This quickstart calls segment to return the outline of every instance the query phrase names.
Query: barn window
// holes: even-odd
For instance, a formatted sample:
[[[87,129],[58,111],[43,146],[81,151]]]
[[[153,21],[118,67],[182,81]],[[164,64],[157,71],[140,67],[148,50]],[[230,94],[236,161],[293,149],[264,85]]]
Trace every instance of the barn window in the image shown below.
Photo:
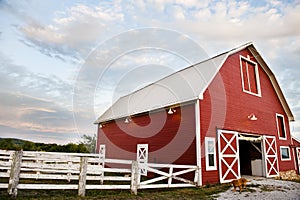
[[[286,132],[284,120],[284,116],[279,114],[276,114],[277,126],[278,133],[279,139],[284,139],[285,141],[286,137]]]
[[[205,147],[206,163],[206,169],[207,171],[211,170],[215,170],[217,169],[216,164],[216,153],[215,142],[215,138],[207,137],[205,137]]]
[[[260,85],[258,69],[257,63],[251,60],[250,59],[248,55],[248,58],[241,56],[240,57],[241,75],[242,79],[242,83],[243,91],[250,94],[258,96],[261,96],[261,92]]]
[[[281,160],[291,160],[290,154],[290,150],[289,147],[285,146],[281,146],[280,148]]]

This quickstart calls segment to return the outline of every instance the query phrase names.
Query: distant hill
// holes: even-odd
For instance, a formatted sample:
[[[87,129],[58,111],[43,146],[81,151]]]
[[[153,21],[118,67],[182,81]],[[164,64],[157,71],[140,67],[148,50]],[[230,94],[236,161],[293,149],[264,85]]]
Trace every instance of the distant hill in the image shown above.
[[[22,150],[20,149],[27,151],[35,151],[56,152],[65,152],[84,153],[88,153],[88,151],[86,147],[83,143],[77,144],[71,143],[64,145],[53,144],[37,143],[30,141],[14,138],[0,138],[0,149],[5,150]]]
[[[18,145],[22,145],[26,142],[30,142],[30,141],[14,138],[0,138],[0,143],[3,142],[4,142],[8,141],[13,143],[14,144]]]

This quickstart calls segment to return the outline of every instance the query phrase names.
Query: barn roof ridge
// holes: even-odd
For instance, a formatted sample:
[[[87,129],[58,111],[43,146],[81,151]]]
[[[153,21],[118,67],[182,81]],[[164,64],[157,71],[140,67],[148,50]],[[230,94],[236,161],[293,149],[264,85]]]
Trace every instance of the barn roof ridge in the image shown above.
[[[170,74],[162,78],[139,89],[121,97],[96,120],[93,124],[98,124],[103,122],[126,117],[146,112],[171,106],[175,104],[180,104],[199,99],[203,94],[228,57],[233,54],[248,47],[252,54],[255,54],[256,58],[265,71],[269,76],[278,97],[283,106],[285,111],[289,117],[289,120],[293,121],[294,119],[290,109],[286,101],[275,77],[273,73],[257,51],[252,42],[248,42],[240,46],[214,56],[194,64]]]

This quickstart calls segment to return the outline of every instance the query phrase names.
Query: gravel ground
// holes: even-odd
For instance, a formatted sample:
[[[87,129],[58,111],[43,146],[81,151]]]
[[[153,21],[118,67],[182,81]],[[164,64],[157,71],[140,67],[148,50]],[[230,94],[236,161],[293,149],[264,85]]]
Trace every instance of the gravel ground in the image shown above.
[[[288,181],[284,181],[272,179],[268,179],[260,177],[244,177],[252,181],[248,183],[247,182],[247,187],[240,194],[237,187],[237,192],[233,192],[233,187],[232,187],[227,191],[222,193],[217,197],[215,197],[219,200],[229,200],[237,199],[244,200],[255,199],[259,200],[264,199],[272,200],[276,199],[287,200],[285,199],[294,200],[300,200],[300,183]]]

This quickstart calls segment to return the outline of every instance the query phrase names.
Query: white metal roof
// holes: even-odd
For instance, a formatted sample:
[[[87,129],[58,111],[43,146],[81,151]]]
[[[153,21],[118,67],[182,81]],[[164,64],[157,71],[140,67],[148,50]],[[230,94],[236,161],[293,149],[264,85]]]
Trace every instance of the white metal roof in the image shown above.
[[[120,98],[96,120],[95,124],[125,117],[170,106],[175,104],[179,104],[193,100],[199,99],[203,94],[208,86],[222,66],[228,56],[250,46],[254,48],[252,43],[248,43],[239,47],[218,55],[202,62],[196,64],[174,73],[147,86]],[[283,96],[284,104],[286,102],[280,89],[279,96]],[[287,105],[287,109],[291,113]]]

